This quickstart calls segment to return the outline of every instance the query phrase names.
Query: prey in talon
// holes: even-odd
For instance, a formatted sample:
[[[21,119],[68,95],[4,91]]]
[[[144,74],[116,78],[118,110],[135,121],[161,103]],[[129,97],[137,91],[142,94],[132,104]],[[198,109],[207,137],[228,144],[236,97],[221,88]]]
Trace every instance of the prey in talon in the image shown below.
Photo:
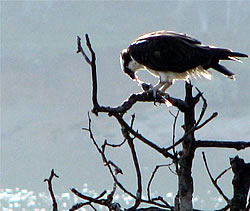
[[[136,80],[144,90],[153,90],[153,94],[155,98],[158,90],[164,92],[177,80],[188,80],[192,76],[197,77],[202,77],[207,79],[211,79],[212,75],[209,69],[214,69],[230,79],[235,79],[235,74],[219,63],[223,60],[240,61],[238,57],[249,57],[246,54],[233,51],[229,49],[216,47],[202,44],[200,41],[186,34],[163,30],[144,34],[131,43],[127,49],[122,50],[120,57],[121,65],[122,69],[132,80]],[[135,74],[140,70],[146,70],[159,79],[158,83],[154,86],[141,82]]]

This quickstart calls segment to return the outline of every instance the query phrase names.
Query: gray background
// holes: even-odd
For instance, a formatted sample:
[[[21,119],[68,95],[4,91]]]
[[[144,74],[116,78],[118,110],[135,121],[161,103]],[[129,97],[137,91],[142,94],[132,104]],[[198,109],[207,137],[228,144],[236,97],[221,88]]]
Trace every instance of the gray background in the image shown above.
[[[102,164],[102,160],[90,140],[87,132],[80,130],[88,125],[87,112],[91,110],[91,76],[89,67],[81,56],[76,53],[76,35],[83,37],[88,33],[97,56],[98,80],[98,95],[101,104],[115,106],[120,104],[132,93],[140,91],[139,86],[120,71],[119,56],[120,51],[128,46],[130,42],[143,33],[163,29],[187,33],[207,44],[229,48],[249,54],[250,50],[249,40],[250,28],[250,1],[80,1],[17,1],[5,2],[1,1],[1,188],[17,188],[31,190],[37,192],[47,192],[43,179],[49,176],[50,171],[53,167],[60,178],[55,181],[55,190],[57,194],[68,192],[71,187],[83,188],[84,184],[88,184],[89,189],[99,193],[105,189],[112,190],[112,181],[107,170]],[[228,68],[236,73],[237,81],[232,81],[212,70],[214,76],[213,80],[195,79],[191,81],[202,90],[208,102],[207,118],[215,111],[219,112],[219,117],[196,133],[197,139],[228,140],[250,140],[249,81],[249,59],[245,59],[243,64],[235,62],[224,62]],[[197,150],[194,162],[193,174],[195,183],[194,201],[197,208],[211,209],[223,206],[223,202],[218,205],[218,194],[211,185],[201,159],[201,151],[205,151],[213,175],[217,175],[229,165],[229,158],[238,155],[250,161],[249,149],[242,151],[215,149]],[[135,128],[161,146],[171,145],[173,118],[169,115],[169,110],[175,113],[175,109],[163,105],[156,107],[151,103],[140,103],[133,108],[125,119],[130,120],[130,114],[136,113]],[[119,127],[113,119],[102,114],[97,118],[92,114],[94,135],[100,145],[106,139],[112,143],[120,143],[122,139]],[[126,145],[115,151],[108,150],[107,155],[123,169],[124,175],[119,178],[129,190],[136,191],[136,180],[131,158]],[[170,162],[137,141],[136,146],[142,169],[144,184],[147,182],[155,165]],[[177,178],[166,169],[162,169],[156,177],[152,189],[156,196],[160,194],[166,197],[166,193],[176,193]],[[184,81],[178,81],[167,91],[173,96],[184,98]],[[226,194],[231,197],[231,183],[232,175],[230,171],[220,182]],[[156,83],[157,80],[147,73],[138,74],[147,82]],[[177,138],[182,136],[182,116],[180,115],[177,127]]]

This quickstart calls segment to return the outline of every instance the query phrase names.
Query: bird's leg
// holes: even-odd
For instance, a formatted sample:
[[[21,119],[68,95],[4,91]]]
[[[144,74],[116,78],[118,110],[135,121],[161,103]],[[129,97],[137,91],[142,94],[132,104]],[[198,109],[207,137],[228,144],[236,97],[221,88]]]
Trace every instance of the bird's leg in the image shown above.
[[[173,84],[173,81],[168,81],[164,82],[165,84],[161,87],[161,91],[164,92]]]
[[[168,88],[173,84],[173,81],[171,80],[163,79],[165,80],[160,79],[159,83],[157,84],[152,88],[153,92],[153,95],[156,99],[156,94],[158,89],[159,90],[163,92],[165,92],[167,89]]]
[[[165,92],[173,83],[173,81],[167,81],[169,80],[165,81],[164,82],[163,86],[160,87],[160,91]],[[167,100],[165,96],[162,96],[163,100],[164,98],[165,104],[169,107],[173,105]]]
[[[158,82],[153,88],[152,86],[153,96],[155,99],[156,97],[157,92],[163,85],[164,87],[165,81],[164,82],[160,81],[159,80],[159,84]]]

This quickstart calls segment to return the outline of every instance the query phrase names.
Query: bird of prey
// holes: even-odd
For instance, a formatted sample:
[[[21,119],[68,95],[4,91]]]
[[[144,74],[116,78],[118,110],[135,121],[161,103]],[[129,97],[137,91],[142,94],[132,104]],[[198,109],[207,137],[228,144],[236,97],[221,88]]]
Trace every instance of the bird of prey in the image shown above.
[[[235,52],[229,49],[216,47],[208,45],[204,45],[198,40],[186,34],[162,30],[164,31],[158,31],[145,34],[139,37],[134,41],[130,45],[127,49],[122,50],[120,57],[121,66],[123,70],[132,80],[136,80],[141,85],[146,84],[141,82],[135,74],[139,70],[147,69],[150,73],[159,78],[159,82],[153,87],[150,88],[156,93],[157,89],[165,92],[167,88],[173,84],[175,80],[186,80],[191,76],[195,76],[204,77],[211,80],[211,72],[207,69],[211,68],[216,70],[231,79],[234,79],[234,73],[229,70],[224,66],[220,64],[220,60],[226,60],[241,61],[236,57],[248,57],[248,55],[239,52]]]

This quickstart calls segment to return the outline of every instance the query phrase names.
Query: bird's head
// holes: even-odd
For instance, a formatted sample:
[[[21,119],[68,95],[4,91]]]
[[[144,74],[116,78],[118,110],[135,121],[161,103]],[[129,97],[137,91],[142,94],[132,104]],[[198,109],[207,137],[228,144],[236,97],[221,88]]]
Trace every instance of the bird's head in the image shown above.
[[[135,73],[137,70],[137,69],[133,63],[135,62],[131,57],[127,49],[123,49],[123,50],[120,55],[120,62],[122,70],[133,80],[138,80],[137,75],[136,77]]]

